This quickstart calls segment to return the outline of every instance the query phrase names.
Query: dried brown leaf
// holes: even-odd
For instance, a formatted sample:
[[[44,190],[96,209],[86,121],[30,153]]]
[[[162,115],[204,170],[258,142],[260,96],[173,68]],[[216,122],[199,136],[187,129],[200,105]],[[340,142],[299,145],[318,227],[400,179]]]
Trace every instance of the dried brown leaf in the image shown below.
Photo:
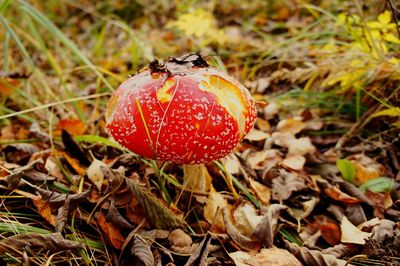
[[[237,266],[257,266],[263,265],[286,266],[302,266],[301,262],[293,255],[288,252],[288,251],[284,249],[280,249],[273,247],[274,248],[262,249],[256,254],[240,251],[229,253],[229,255],[234,261]]]
[[[102,167],[106,167],[106,165],[104,162],[97,159],[94,159],[90,165],[86,170],[86,173],[89,179],[90,180],[91,180],[98,190],[101,191],[102,183],[103,185],[104,176],[104,172],[102,171]]]
[[[287,206],[282,205],[278,204],[273,204],[268,207],[265,215],[262,219],[258,224],[253,232],[253,236],[260,241],[260,242],[264,247],[269,248],[273,247],[273,240],[278,228],[278,221],[281,211],[287,209]]]
[[[300,247],[295,244],[285,241],[286,246],[290,253],[294,254],[299,261],[305,265],[322,266],[342,266],[346,265],[346,261],[338,259],[332,255],[328,254],[325,254],[320,251],[316,250],[311,250],[306,247]]]
[[[374,214],[374,216],[379,218],[383,218],[385,217],[385,213],[389,207],[390,208],[393,204],[393,201],[390,192],[382,193],[370,191],[368,188],[365,192],[365,196],[371,201],[369,202],[373,202]]]
[[[43,249],[51,251],[52,253],[60,251],[81,248],[81,244],[68,240],[64,239],[61,234],[57,233],[50,234],[46,235],[37,233],[25,233],[16,235],[0,240],[0,255],[4,255],[6,253],[14,253],[28,247],[31,249]]]
[[[263,169],[263,168],[274,165],[278,162],[282,161],[281,153],[279,150],[275,149],[268,149],[270,150],[265,150],[253,152],[249,153],[247,157],[246,156],[246,161],[251,168],[257,170]]]
[[[227,201],[223,196],[223,195],[216,191],[212,188],[207,199],[204,209],[204,217],[211,225],[214,220],[214,216],[215,216],[217,212],[217,209],[223,209],[228,207],[228,203]],[[226,230],[225,225],[221,212],[219,212],[216,217],[214,227],[220,231],[223,232],[227,231]]]
[[[268,205],[270,203],[271,193],[271,189],[263,184],[256,181],[252,178],[250,178],[249,181],[251,188],[254,190],[257,197],[264,205]]]
[[[78,175],[82,176],[86,173],[86,169],[84,165],[82,165],[78,159],[71,156],[67,153],[63,151],[56,151],[56,155],[61,157],[65,159],[72,168]]]
[[[13,170],[14,173],[10,174],[6,177],[6,181],[9,189],[15,189],[19,186],[21,179],[22,178],[26,178],[26,179],[31,181],[42,182],[51,181],[55,179],[55,178],[43,173],[33,169],[38,163],[43,163],[43,159],[39,159],[32,161],[25,165],[16,167]]]
[[[285,200],[289,199],[293,192],[299,191],[308,187],[303,179],[296,176],[295,175],[284,170],[280,170],[279,172],[279,176],[273,179],[272,182],[272,198],[281,202]]]
[[[45,220],[51,224],[51,225],[56,226],[57,220],[56,221],[56,216],[52,214],[52,211],[48,202],[38,197],[37,199],[32,199],[32,201],[39,213]]]
[[[291,140],[296,139],[294,135],[290,133],[284,132],[274,132],[272,133],[272,137],[273,139],[275,144],[279,146],[288,148],[288,142]]]
[[[319,131],[317,130],[321,130],[324,125],[323,121],[319,118],[316,118],[309,120],[305,122],[305,129]]]
[[[196,164],[192,165],[186,164],[181,168],[183,168],[184,176],[184,182],[183,187],[184,185],[185,189],[197,192],[207,192],[210,190],[211,182],[211,177],[205,165],[203,164]]]
[[[305,127],[305,123],[303,122],[301,117],[293,117],[295,118],[290,118],[284,119],[279,122],[277,126],[277,130],[283,133],[288,133],[294,135],[302,131]]]
[[[64,143],[65,149],[71,156],[65,156],[69,163],[74,163],[70,166],[75,166],[76,163],[72,159],[76,160],[81,164],[85,166],[89,166],[90,162],[83,151],[80,146],[67,131],[62,129],[62,134],[61,134],[63,145]],[[78,174],[82,175],[86,172],[84,170],[80,171],[80,170],[73,168],[77,170]]]
[[[209,249],[211,241],[211,233],[207,233],[205,237],[201,242],[198,247],[192,254],[189,258],[185,265],[186,266],[207,266],[207,258],[209,253]]]
[[[400,230],[397,226],[395,222],[385,219],[381,219],[383,220],[380,220],[378,225],[374,226],[372,229],[372,234],[373,232],[372,238],[378,242],[382,243],[386,240],[395,236],[397,230],[397,237],[400,237]]]
[[[339,184],[340,188],[351,196],[356,198],[370,205],[373,205],[369,200],[357,187],[350,183],[345,181],[342,178],[335,176],[332,178],[333,182]]]
[[[105,234],[114,248],[119,249],[121,249],[125,239],[124,238],[121,233],[119,228],[110,222],[108,222],[105,215],[101,212],[99,212],[97,216],[97,222],[99,226]]]
[[[63,205],[64,206],[59,207],[57,211],[57,218],[56,216],[57,222],[56,221],[55,231],[57,232],[61,232],[67,222],[68,215],[70,208],[71,199],[68,197],[67,197]]]
[[[360,204],[347,204],[346,206],[345,213],[347,217],[353,224],[358,225],[367,221],[367,219],[364,210]]]
[[[291,214],[298,222],[300,225],[300,221],[305,218],[312,212],[319,201],[320,200],[316,197],[312,197],[310,200],[299,203],[301,204],[303,208],[290,208],[289,210],[289,214]]]
[[[263,131],[253,128],[245,137],[245,139],[252,141],[260,141],[270,137],[271,136],[267,133]]]
[[[143,266],[153,266],[154,264],[154,257],[152,252],[150,248],[151,248],[151,244],[146,243],[146,241],[142,238],[138,236],[134,236],[133,244],[131,248],[131,253],[134,257],[134,259],[129,263],[132,263],[132,265]]]
[[[300,138],[296,138],[288,139],[286,143],[286,144],[288,148],[288,155],[305,155],[308,153],[314,153],[316,150],[315,146],[311,143],[311,141],[309,137],[302,137]]]
[[[258,250],[260,246],[259,242],[255,241],[244,235],[234,226],[230,218],[230,216],[229,212],[225,207],[223,210],[223,220],[225,224],[227,233],[238,246],[245,250]]]
[[[149,189],[145,187],[135,180],[126,178],[125,180],[128,188],[133,194],[136,199],[138,199],[139,203],[144,210],[147,220],[153,224],[156,229],[174,229],[183,227],[186,223],[182,220],[174,213],[160,201],[157,197],[153,195]]]
[[[192,238],[181,229],[175,229],[169,234],[168,239],[168,240],[172,247],[190,247],[192,244],[193,243]]]
[[[329,222],[322,224],[320,226],[321,235],[324,239],[326,241],[332,246],[334,246],[340,243],[341,239],[341,232],[340,228],[337,224]]]
[[[135,227],[131,224],[123,217],[115,206],[115,203],[113,199],[112,198],[111,202],[110,206],[109,206],[106,217],[108,221],[109,221],[118,227],[124,229],[129,229],[131,230]]]
[[[343,258],[357,251],[358,247],[357,245],[351,244],[344,244],[342,243],[326,249],[325,248],[322,252],[325,254],[329,254],[332,255],[337,258]]]
[[[42,131],[38,122],[34,121],[29,128],[29,131],[37,138],[44,142],[48,142],[50,139],[50,135]]]
[[[253,205],[249,203],[244,203],[236,208],[233,212],[233,215],[235,223],[235,227],[243,234],[249,237],[251,237],[252,233],[263,217],[257,213],[257,211]]]
[[[306,162],[306,158],[302,155],[298,154],[290,154],[292,155],[288,155],[282,162],[283,165],[291,169],[296,170],[302,170]]]
[[[364,232],[355,226],[348,220],[346,216],[343,216],[343,220],[342,218],[340,229],[341,227],[341,242],[343,243],[347,243],[364,245],[365,243],[365,239],[371,236],[371,233]]]
[[[55,191],[51,191],[43,189],[37,186],[33,186],[36,190],[44,200],[49,202],[50,203],[52,207],[61,207],[64,203],[67,197],[68,197],[71,203],[72,204],[76,204],[84,200],[88,197],[92,190],[88,190],[81,193],[73,194],[62,194]]]
[[[371,179],[379,177],[384,175],[386,171],[385,167],[381,164],[372,159],[364,154],[358,154],[351,156],[348,158],[353,164],[356,170],[356,174],[354,182],[355,185],[360,185]]]
[[[339,201],[348,204],[354,204],[363,202],[359,199],[351,196],[343,192],[338,188],[333,186],[330,186],[325,189],[324,190],[325,194],[329,196],[331,198],[337,201]]]
[[[266,119],[271,119],[279,112],[279,108],[277,104],[274,102],[272,102],[265,106],[263,110],[265,120]]]
[[[236,154],[232,153],[230,154],[224,158],[222,160],[223,163],[227,172],[231,174],[238,174],[240,170],[241,164],[239,160],[235,155]]]
[[[56,131],[64,130],[68,132],[69,134],[74,135],[81,135],[85,132],[86,128],[85,124],[80,120],[78,119],[60,119],[57,125]]]

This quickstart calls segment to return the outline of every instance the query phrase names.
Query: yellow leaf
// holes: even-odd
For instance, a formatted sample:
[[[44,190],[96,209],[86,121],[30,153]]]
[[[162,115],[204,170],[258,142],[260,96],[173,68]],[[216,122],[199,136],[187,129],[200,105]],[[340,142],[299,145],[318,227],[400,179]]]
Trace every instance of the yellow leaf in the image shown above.
[[[382,25],[380,22],[376,21],[371,21],[373,22],[368,22],[367,25],[369,28],[374,29],[379,29],[383,26]]]
[[[371,165],[365,166],[358,162],[354,161],[353,164],[355,166],[356,172],[356,177],[354,182],[357,186],[358,185],[365,183],[367,181],[378,177],[381,176],[381,169],[373,165]]]
[[[387,116],[400,117],[400,108],[398,107],[392,107],[394,108],[390,108],[374,113],[372,116],[373,118],[383,116]]]
[[[387,10],[385,11],[378,16],[378,20],[381,24],[386,25],[390,23],[391,19],[391,15],[390,11]]]
[[[396,44],[400,44],[400,39],[398,39],[395,35],[391,33],[386,33],[388,34],[385,34],[383,38],[388,42],[394,43]]]
[[[176,21],[171,22],[167,24],[167,27],[172,27],[176,28],[184,33],[185,35],[198,38],[202,38],[212,42],[224,43],[227,39],[225,33],[217,28],[216,20],[210,13],[200,8],[192,12],[184,14],[178,17]]]

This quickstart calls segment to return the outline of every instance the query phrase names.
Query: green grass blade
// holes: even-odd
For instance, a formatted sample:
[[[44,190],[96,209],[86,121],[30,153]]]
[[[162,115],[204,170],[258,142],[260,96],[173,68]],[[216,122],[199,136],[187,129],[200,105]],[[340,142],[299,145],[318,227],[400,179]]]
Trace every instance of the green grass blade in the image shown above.
[[[7,10],[11,2],[11,0],[4,0],[0,5],[0,14],[4,14]]]
[[[43,75],[37,68],[21,40],[16,33],[11,27],[8,22],[3,15],[0,15],[0,21],[3,26],[10,35],[11,37],[15,42],[18,48],[21,52],[24,58],[28,63],[34,73],[37,74],[41,83],[48,92],[52,92],[51,91],[43,76]]]
[[[49,230],[48,230],[32,226],[16,222],[12,222],[8,221],[9,222],[0,222],[0,232],[20,233],[33,233],[48,234],[53,233]]]
[[[106,138],[100,136],[94,135],[77,135],[79,136],[74,136],[74,139],[79,142],[85,142],[93,144],[101,144],[112,147],[122,150],[126,150],[126,149],[117,143]]]
[[[3,56],[4,54],[3,61],[3,71],[7,73],[9,69],[9,65],[8,61],[9,57],[9,51],[10,37],[10,33],[8,31],[5,33],[5,37],[3,49]]]
[[[67,47],[84,63],[102,80],[109,90],[113,91],[115,89],[111,85],[107,80],[97,68],[87,57],[87,56],[83,54],[74,42],[70,39],[57,27],[44,15],[37,10],[31,5],[24,1],[20,0],[21,5],[21,9],[28,14],[42,26],[47,30]]]

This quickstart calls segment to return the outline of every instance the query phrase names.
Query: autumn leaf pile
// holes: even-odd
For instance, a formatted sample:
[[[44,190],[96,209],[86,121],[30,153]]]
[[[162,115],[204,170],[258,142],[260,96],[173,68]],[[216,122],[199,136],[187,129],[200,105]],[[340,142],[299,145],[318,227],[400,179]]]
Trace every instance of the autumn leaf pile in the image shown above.
[[[6,1],[0,2],[0,150],[0,265],[55,265],[68,263],[74,265],[381,265],[400,265],[400,93],[398,85],[400,74],[398,7],[391,1],[373,1],[367,6],[360,2],[322,1],[318,5],[312,1],[255,1],[251,4],[236,0],[226,3],[211,1],[195,3],[184,1],[142,1],[126,4],[122,1],[103,1],[99,4],[88,1]],[[249,89],[257,103],[258,117],[254,128],[227,158],[201,165],[181,165],[144,159],[123,148],[111,139],[105,129],[104,113],[109,96],[120,83],[154,59],[181,55],[189,52],[200,52],[214,66],[237,78]]]

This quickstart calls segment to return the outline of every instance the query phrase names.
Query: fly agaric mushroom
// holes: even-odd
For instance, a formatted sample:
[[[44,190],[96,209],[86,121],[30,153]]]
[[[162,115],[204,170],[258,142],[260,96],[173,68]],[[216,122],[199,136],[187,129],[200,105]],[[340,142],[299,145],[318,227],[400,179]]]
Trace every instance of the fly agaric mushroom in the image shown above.
[[[255,123],[256,115],[256,106],[248,90],[237,81],[223,72],[209,66],[203,57],[197,54],[191,54],[178,58],[169,58],[164,64],[160,64],[157,60],[152,62],[149,66],[121,84],[111,97],[106,112],[106,127],[116,141],[136,154],[159,161],[167,161],[182,164],[196,164],[209,162],[224,157],[229,154],[251,129]]]

